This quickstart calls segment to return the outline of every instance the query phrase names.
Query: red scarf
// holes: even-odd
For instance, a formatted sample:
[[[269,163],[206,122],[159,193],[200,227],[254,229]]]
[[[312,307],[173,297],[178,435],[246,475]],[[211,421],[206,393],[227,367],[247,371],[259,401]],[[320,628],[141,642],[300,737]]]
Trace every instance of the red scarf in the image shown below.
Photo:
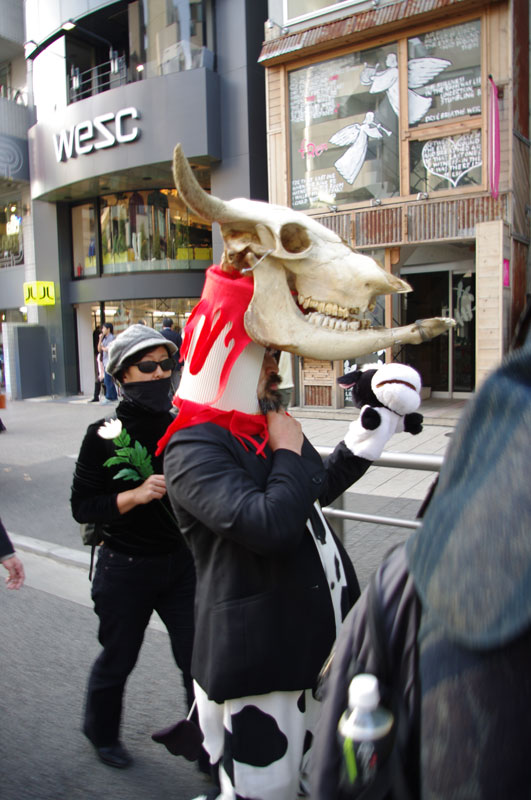
[[[256,449],[256,454],[266,458],[264,450],[269,438],[266,416],[262,414],[248,414],[236,410],[225,411],[206,405],[199,404],[177,397],[173,403],[179,407],[179,412],[175,420],[170,424],[163,437],[159,440],[156,455],[160,455],[174,433],[178,430],[207,422],[211,422],[226,429],[248,450],[247,442]],[[255,437],[263,437],[262,443],[255,440]]]

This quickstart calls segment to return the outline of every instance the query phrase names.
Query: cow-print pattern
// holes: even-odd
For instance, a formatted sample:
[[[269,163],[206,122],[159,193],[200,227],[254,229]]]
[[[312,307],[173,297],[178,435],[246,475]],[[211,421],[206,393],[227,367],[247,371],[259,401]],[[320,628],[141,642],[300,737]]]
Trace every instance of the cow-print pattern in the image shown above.
[[[337,633],[348,610],[349,602],[345,605],[345,595],[348,591],[347,582],[336,544],[332,535],[327,534],[328,525],[317,500],[307,521],[307,527],[314,540],[329,587],[333,607]]]
[[[238,713],[231,716],[232,734],[228,734],[232,740],[231,751],[234,760],[257,767],[265,767],[280,759],[285,755],[288,745],[287,737],[282,732],[273,716],[265,713],[254,705],[248,705]]]
[[[195,683],[200,724],[205,736],[204,747],[210,755],[213,764],[221,757],[219,772],[221,789],[216,800],[277,800],[294,797],[305,783],[314,727],[317,717],[319,704],[316,697],[316,687],[298,692],[274,692],[249,698],[239,698],[219,704],[209,700],[204,690]],[[336,545],[317,501],[307,522],[307,527],[315,543],[329,588],[337,631],[348,608],[348,591],[346,578]]]
[[[313,736],[312,731],[318,715],[318,704],[309,690],[298,692],[275,692],[270,694],[225,701],[222,705],[213,703],[196,683],[195,685],[200,724],[205,726],[205,748],[209,751],[208,744],[222,741],[221,763],[219,768],[220,788],[216,800],[279,800],[283,798],[295,798],[300,788],[299,782],[306,774],[310,748]],[[215,753],[211,752],[211,761],[215,761]]]

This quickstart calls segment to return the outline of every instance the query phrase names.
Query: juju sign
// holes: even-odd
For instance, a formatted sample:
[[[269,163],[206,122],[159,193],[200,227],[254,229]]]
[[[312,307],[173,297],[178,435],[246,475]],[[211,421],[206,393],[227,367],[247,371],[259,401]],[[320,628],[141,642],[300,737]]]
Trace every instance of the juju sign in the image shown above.
[[[34,281],[32,282],[24,282],[23,286],[24,294],[24,305],[55,305],[55,290],[53,281]]]

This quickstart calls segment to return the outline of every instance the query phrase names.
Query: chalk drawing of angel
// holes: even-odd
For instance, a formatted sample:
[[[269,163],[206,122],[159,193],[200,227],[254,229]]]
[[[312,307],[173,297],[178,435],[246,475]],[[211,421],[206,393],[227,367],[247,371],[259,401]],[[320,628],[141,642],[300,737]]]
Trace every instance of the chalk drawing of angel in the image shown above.
[[[438,74],[452,64],[449,60],[431,57],[422,57],[408,60],[408,113],[409,125],[415,124],[426,114],[432,103],[432,98],[423,96],[414,91],[432,81]],[[389,53],[386,59],[386,69],[378,72],[378,64],[374,67],[366,65],[360,76],[360,81],[365,85],[371,85],[370,93],[376,93],[385,92],[394,111],[398,117],[399,109],[398,61],[395,53]]]
[[[365,159],[368,145],[368,138],[382,139],[384,133],[389,137],[392,133],[379,123],[374,122],[374,112],[368,111],[362,123],[355,123],[340,129],[329,139],[330,143],[340,146],[350,145],[349,149],[333,164],[337,170],[348,183],[352,185],[356,179]]]

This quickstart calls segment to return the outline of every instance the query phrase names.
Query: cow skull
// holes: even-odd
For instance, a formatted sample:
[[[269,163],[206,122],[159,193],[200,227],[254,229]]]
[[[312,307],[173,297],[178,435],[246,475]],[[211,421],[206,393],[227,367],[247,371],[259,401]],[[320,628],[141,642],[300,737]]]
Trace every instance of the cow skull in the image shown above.
[[[244,317],[245,329],[252,340],[261,345],[291,352],[297,355],[321,359],[351,359],[398,344],[418,344],[446,331],[456,323],[448,318],[430,318],[399,328],[371,328],[365,313],[374,309],[378,295],[409,292],[411,288],[407,282],[385,271],[370,257],[357,253],[338,236],[311,217],[286,207],[241,198],[225,201],[208,194],[200,187],[179,144],[174,150],[174,177],[176,186],[185,203],[201,218],[220,225],[225,247],[221,267],[227,271],[237,270],[254,275],[253,297]]]

